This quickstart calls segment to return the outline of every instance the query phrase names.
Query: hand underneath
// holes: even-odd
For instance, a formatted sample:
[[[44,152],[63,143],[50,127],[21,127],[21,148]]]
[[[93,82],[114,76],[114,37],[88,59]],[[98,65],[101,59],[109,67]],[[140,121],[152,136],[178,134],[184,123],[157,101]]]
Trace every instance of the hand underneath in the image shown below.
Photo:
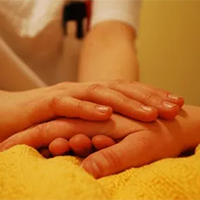
[[[54,86],[22,92],[4,92],[0,91],[0,142],[12,135],[40,123],[61,117],[74,118],[79,118],[87,120],[100,121],[109,119],[112,113],[112,109],[115,112],[134,119],[146,122],[154,121],[158,116],[165,119],[172,119],[179,113],[180,107],[184,104],[183,99],[174,96],[165,91],[159,90],[143,84],[135,82],[115,81],[111,81],[109,82],[103,82],[98,84],[94,83],[62,83]]]
[[[103,135],[99,135],[95,136],[93,142],[88,136],[81,134],[79,134],[74,136],[68,141],[67,139],[63,138],[57,138],[51,142],[49,146],[39,149],[39,151],[44,157],[48,158],[52,156],[72,155],[79,156],[77,157],[83,158],[87,157],[87,156],[95,151],[103,149],[111,146],[115,144],[115,141],[111,138],[107,136]]]
[[[89,173],[98,178],[117,173],[132,167],[138,167],[152,162],[161,159],[169,157],[176,157],[182,152],[188,149],[193,148],[200,142],[200,136],[198,131],[200,130],[200,108],[195,107],[185,106],[185,110],[178,116],[176,120],[167,121],[159,120],[153,123],[147,124],[138,122],[119,115],[113,115],[109,121],[99,122],[92,122],[74,119],[59,119],[42,124],[14,135],[5,141],[0,146],[1,151],[17,144],[26,144],[38,149],[43,147],[48,148],[49,143],[50,144],[58,138],[63,138],[67,140],[81,133],[92,139],[92,143],[94,147],[99,145],[95,138],[99,135],[104,135],[113,138],[114,142],[109,144],[109,146],[91,154],[83,160],[82,167]],[[70,148],[74,148],[75,144],[72,143]]]

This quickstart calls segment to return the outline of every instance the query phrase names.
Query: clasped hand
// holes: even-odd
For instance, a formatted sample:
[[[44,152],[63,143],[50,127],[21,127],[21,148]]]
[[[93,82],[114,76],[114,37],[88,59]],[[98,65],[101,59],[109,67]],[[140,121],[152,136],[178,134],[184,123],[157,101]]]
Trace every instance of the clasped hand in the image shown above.
[[[177,116],[184,102],[183,99],[175,96],[166,91],[161,90],[136,82],[114,81],[94,83],[62,83],[54,86],[22,92],[1,92],[0,108],[1,112],[0,127],[1,133],[0,137],[1,141],[0,148],[4,150],[18,144],[26,144],[38,149],[48,148],[53,155],[62,155],[72,151],[76,155],[81,156],[86,158],[82,163],[83,168],[96,177],[100,177],[108,175],[124,170],[133,166],[138,166],[166,156],[177,155],[183,150],[183,146],[177,147],[175,153],[162,154],[156,151],[166,147],[163,145],[153,147],[152,144],[156,141],[162,143],[162,136],[169,138],[171,133],[170,131],[163,131],[162,124],[158,121],[151,124],[141,122],[154,122],[158,117],[161,119],[172,119]],[[164,135],[155,135],[155,131],[153,131],[156,127],[161,129]],[[142,157],[135,160],[136,153]],[[173,145],[170,141],[175,142],[171,139],[167,144]],[[145,149],[147,156],[142,155]],[[151,151],[147,150],[151,147]]]

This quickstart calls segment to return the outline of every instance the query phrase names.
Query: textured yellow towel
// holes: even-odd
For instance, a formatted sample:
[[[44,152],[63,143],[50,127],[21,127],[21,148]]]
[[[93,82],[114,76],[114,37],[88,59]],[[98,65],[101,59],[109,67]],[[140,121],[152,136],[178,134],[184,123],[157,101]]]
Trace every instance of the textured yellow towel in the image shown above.
[[[0,199],[71,199],[83,199],[87,200],[92,199],[146,199],[200,199],[200,148],[197,148],[195,155],[186,158],[168,159],[162,160],[147,166],[136,169],[131,169],[117,175],[112,176],[96,180],[82,170],[79,166],[79,161],[72,157],[58,157],[51,159],[45,159],[37,153],[34,149],[24,146],[17,146],[0,154]]]

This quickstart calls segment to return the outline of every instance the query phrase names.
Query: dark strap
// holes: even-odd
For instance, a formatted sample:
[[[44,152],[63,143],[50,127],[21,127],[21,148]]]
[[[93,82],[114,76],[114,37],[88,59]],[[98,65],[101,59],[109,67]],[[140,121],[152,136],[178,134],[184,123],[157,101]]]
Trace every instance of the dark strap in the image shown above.
[[[75,21],[77,26],[76,37],[80,39],[84,37],[83,26],[83,21],[87,16],[87,7],[85,2],[71,2],[66,5],[65,6],[63,12],[63,24],[64,34],[67,35],[67,22],[70,21]]]

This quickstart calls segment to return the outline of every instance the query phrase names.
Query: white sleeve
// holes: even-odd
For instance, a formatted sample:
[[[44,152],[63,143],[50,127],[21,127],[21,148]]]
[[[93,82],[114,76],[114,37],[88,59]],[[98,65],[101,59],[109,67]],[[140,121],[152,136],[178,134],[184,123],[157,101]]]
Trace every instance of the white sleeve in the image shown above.
[[[139,27],[140,10],[141,4],[141,0],[93,0],[93,6],[92,15],[91,26],[92,26],[100,22],[106,21],[109,20],[115,20],[124,22],[128,24],[133,27],[137,31]]]

